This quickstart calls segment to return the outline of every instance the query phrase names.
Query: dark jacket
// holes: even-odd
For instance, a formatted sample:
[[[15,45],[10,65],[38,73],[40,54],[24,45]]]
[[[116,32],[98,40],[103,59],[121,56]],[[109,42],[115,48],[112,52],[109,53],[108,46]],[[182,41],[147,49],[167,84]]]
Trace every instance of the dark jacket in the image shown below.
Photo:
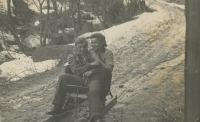
[[[82,55],[75,53],[74,53],[68,56],[68,62],[70,66],[71,70],[73,73],[73,74],[82,78],[83,78],[83,74],[86,72],[91,70],[92,72],[91,76],[87,79],[92,80],[100,80],[99,73],[100,75],[101,67],[97,66],[93,66],[89,64],[92,63],[94,60],[91,56],[89,52],[84,55]],[[85,80],[84,78],[83,80]]]

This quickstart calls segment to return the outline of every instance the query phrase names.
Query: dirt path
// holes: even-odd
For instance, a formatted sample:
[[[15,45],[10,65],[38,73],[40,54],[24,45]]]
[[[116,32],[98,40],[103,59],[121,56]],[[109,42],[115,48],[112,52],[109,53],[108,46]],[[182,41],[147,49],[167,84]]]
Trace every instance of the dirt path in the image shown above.
[[[154,13],[145,13],[139,16],[136,20],[128,22],[112,28],[116,30],[109,34],[105,31],[109,46],[107,47],[114,51],[115,61],[115,67],[113,72],[112,91],[115,95],[120,96],[117,105],[106,115],[104,120],[108,122],[183,122],[183,102],[184,80],[183,69],[184,71],[184,53],[185,19],[183,10],[169,6],[154,0],[147,0],[147,5],[156,10]],[[51,103],[54,93],[58,75],[64,71],[64,68],[56,68],[55,70],[49,71],[42,75],[36,75],[23,80],[14,84],[8,84],[0,87],[1,91],[0,96],[0,122],[41,122],[49,117],[44,113],[51,108]],[[120,84],[124,88],[119,88]]]
[[[157,11],[151,14],[151,20],[149,20],[148,15],[142,16],[138,19],[145,24],[141,27],[135,27],[131,28],[129,32],[137,30],[137,32],[128,43],[128,47],[123,47],[117,50],[115,46],[116,51],[115,54],[116,64],[115,64],[118,68],[115,67],[114,76],[115,76],[112,87],[112,91],[120,97],[117,104],[109,113],[105,118],[106,121],[111,122],[179,122],[183,122],[183,108],[184,86],[184,52],[185,20],[183,11],[179,9],[171,7],[165,4],[151,0],[149,0],[148,3],[152,8],[156,8]],[[125,87],[120,89],[118,85],[122,85]],[[127,37],[123,36],[122,39]],[[148,26],[144,28],[144,26]]]
[[[52,105],[51,106],[51,101],[53,96],[58,76],[64,72],[64,68],[63,67],[59,67],[45,73],[41,75],[36,75],[26,78],[23,80],[19,81],[16,83],[11,83],[0,87],[1,91],[0,100],[1,101],[0,106],[0,122],[40,122],[47,119],[48,117],[50,117],[45,114],[46,110],[50,109]]]

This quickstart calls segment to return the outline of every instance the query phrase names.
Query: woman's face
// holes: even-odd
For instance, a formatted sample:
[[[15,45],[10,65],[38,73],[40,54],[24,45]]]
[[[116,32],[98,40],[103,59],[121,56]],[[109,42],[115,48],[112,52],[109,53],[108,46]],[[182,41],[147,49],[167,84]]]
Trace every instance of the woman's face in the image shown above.
[[[87,51],[88,46],[86,42],[82,43],[78,43],[76,46],[76,47],[80,54],[85,54]]]
[[[94,51],[98,51],[102,49],[103,47],[103,42],[97,40],[99,39],[95,38],[91,38],[91,45]]]

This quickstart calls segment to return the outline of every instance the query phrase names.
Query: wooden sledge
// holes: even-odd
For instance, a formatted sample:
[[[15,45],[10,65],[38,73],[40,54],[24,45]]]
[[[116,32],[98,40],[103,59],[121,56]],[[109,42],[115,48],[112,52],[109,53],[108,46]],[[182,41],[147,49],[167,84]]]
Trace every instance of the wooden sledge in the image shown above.
[[[42,122],[58,122],[68,114],[72,113],[73,110],[69,110],[67,111],[66,111],[59,115],[55,115],[50,117],[50,118],[45,121]],[[106,103],[106,105],[104,109],[102,109],[101,114],[102,116],[106,115],[106,114],[117,102],[117,96],[116,96],[110,100]],[[79,95],[76,94],[76,96],[74,93],[69,96],[73,97],[77,96],[75,97],[79,96]],[[79,108],[75,108],[78,109],[79,112]],[[83,97],[81,94],[80,96]],[[78,98],[74,98],[76,99]],[[80,99],[79,97],[78,99]],[[78,105],[77,107],[79,107]]]

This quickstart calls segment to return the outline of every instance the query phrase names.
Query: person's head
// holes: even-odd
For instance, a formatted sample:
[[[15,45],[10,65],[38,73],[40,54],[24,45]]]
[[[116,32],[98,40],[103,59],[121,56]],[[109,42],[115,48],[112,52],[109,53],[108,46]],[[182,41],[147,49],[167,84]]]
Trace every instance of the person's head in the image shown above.
[[[85,54],[88,50],[88,43],[85,38],[77,38],[75,41],[75,45],[77,50],[79,54]]]
[[[90,37],[91,41],[91,46],[92,46],[94,51],[99,51],[103,49],[107,46],[105,38],[105,36],[100,33],[94,33],[96,34],[92,34]]]

